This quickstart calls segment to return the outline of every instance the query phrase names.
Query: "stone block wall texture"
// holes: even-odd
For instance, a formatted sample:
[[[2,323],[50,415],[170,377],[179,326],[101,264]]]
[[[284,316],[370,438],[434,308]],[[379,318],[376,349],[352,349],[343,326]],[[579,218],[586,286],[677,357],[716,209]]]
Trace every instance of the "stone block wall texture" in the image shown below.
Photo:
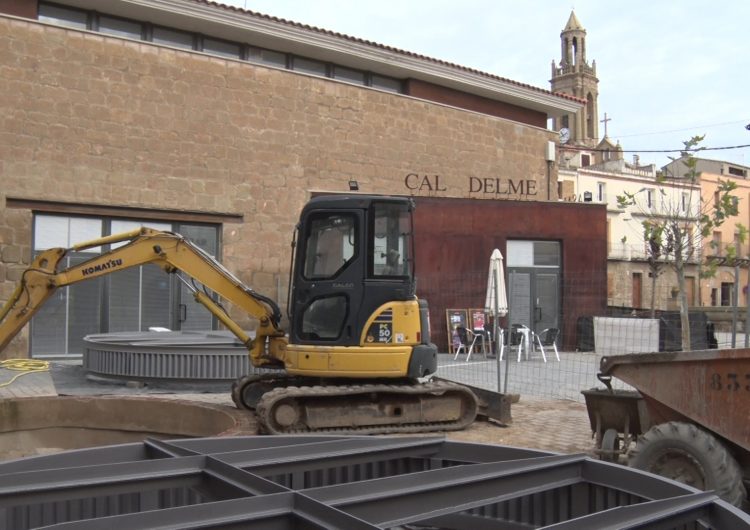
[[[543,154],[550,132],[493,117],[325,79],[133,41],[0,16],[0,303],[8,299],[19,270],[30,262],[31,213],[25,210],[5,208],[5,197],[165,209],[180,209],[243,214],[244,222],[224,224],[222,261],[245,282],[260,292],[275,296],[286,288],[291,236],[298,213],[312,190],[345,191],[352,177],[365,192],[470,197],[469,177],[535,181],[538,197],[498,197],[539,200],[546,198],[547,170]],[[439,177],[440,186],[408,190],[403,183],[409,173]],[[26,333],[12,345],[15,352],[26,352]],[[556,176],[551,183],[556,196]]]

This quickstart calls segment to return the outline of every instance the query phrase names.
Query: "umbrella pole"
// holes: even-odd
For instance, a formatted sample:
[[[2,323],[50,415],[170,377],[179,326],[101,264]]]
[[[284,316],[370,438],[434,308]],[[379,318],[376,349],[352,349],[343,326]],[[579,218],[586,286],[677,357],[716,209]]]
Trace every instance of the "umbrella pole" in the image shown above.
[[[497,392],[500,393],[501,385],[501,366],[500,349],[503,346],[499,344],[498,323],[498,318],[499,311],[498,302],[499,295],[496,274],[492,274],[492,280],[494,296],[494,305],[493,309],[494,313],[493,324],[493,333],[495,348],[495,353],[497,365]]]
[[[511,344],[510,338],[511,328],[509,325],[508,331],[509,335],[508,339],[509,347],[509,351],[507,356],[506,354],[505,365],[505,371],[504,384],[503,393],[507,395],[507,390],[509,370],[511,353],[510,348],[510,342]],[[510,310],[509,303],[508,305],[508,311]],[[510,323],[510,318],[509,321]]]

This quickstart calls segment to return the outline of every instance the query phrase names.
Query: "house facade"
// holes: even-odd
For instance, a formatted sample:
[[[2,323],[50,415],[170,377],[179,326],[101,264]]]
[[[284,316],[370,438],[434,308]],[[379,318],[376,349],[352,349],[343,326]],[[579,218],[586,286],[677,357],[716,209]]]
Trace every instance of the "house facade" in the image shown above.
[[[722,182],[732,182],[736,187],[731,193],[731,199],[737,210],[737,215],[728,218],[703,240],[702,249],[706,262],[706,273],[699,286],[699,306],[731,306],[735,305],[746,306],[748,301],[748,268],[750,260],[750,244],[746,231],[750,224],[750,183],[748,179],[750,168],[739,164],[696,157],[694,170],[697,174],[700,184],[703,209],[709,213],[720,199]],[[675,179],[684,179],[689,170],[683,157],[674,161],[663,168],[664,173]]]

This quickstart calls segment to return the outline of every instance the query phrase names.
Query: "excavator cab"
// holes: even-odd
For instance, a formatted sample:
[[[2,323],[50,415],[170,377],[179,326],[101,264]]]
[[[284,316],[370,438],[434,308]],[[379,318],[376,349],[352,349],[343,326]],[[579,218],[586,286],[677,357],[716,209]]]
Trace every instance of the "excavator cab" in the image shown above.
[[[405,198],[366,196],[327,196],[312,199],[302,211],[297,231],[289,316],[292,326],[290,330],[290,344],[357,346],[403,342],[403,337],[394,337],[393,316],[386,311],[373,321],[372,316],[387,303],[415,301],[412,219],[413,201]],[[416,331],[413,338],[416,343]]]

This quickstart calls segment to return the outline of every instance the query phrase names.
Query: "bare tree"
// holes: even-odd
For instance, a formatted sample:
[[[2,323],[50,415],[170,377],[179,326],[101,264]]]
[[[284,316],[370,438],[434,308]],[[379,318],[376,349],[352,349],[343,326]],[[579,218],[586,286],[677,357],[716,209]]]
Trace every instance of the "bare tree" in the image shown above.
[[[625,192],[617,197],[619,207],[633,206],[638,207],[644,218],[642,224],[649,264],[652,272],[660,272],[660,267],[667,262],[675,271],[677,275],[683,350],[691,350],[690,328],[685,273],[686,266],[700,256],[701,243],[728,219],[738,215],[737,202],[732,193],[737,187],[736,182],[719,180],[715,201],[703,201],[694,196],[700,175],[697,169],[697,160],[693,154],[702,149],[698,147],[704,136],[696,136],[684,142],[684,148],[679,159],[671,159],[685,165],[686,171],[683,175],[657,176],[657,182],[662,185],[657,189],[662,199],[658,209],[639,201],[639,195],[644,190],[634,193]],[[665,189],[669,185],[689,190],[683,194],[668,195]],[[710,275],[715,272],[715,264],[708,263],[700,275]],[[740,226],[739,233],[742,237],[747,231]],[[652,284],[654,288],[657,274],[652,274]],[[652,288],[652,317],[655,313]]]

